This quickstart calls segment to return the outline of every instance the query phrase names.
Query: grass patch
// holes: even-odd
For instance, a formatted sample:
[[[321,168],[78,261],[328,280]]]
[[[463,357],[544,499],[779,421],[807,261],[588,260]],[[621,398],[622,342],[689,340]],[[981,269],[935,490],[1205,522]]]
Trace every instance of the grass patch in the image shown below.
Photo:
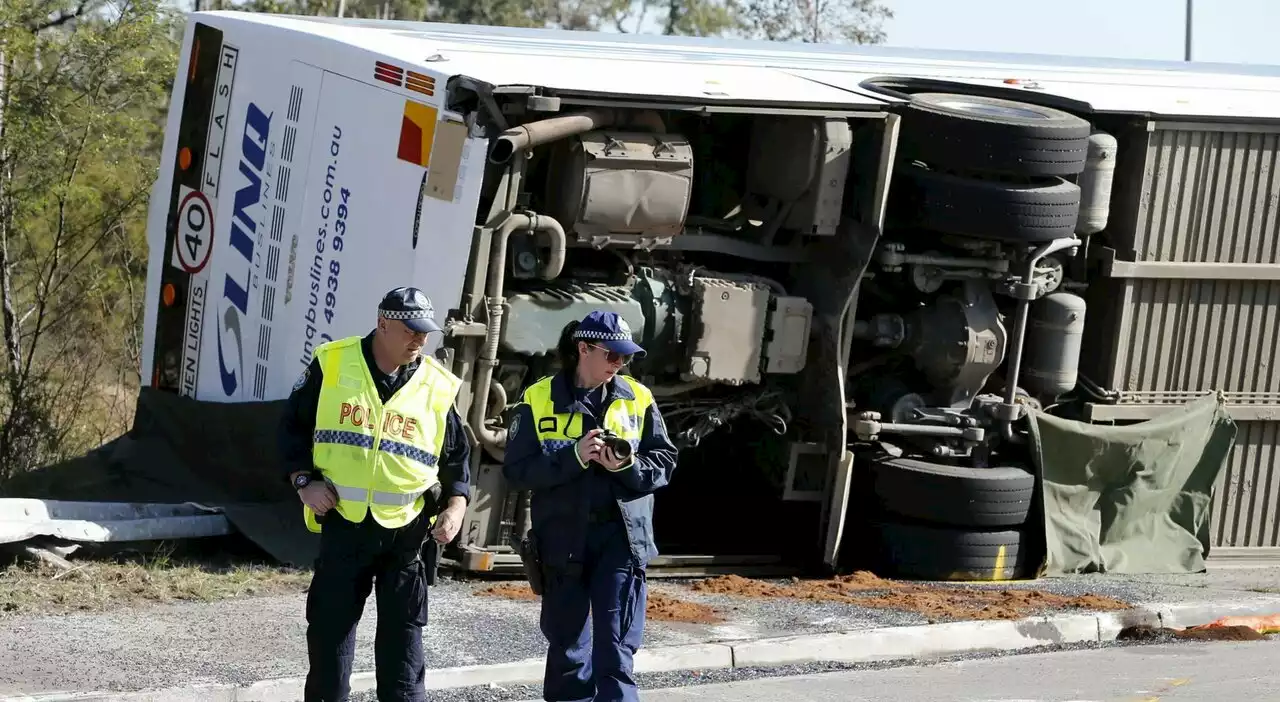
[[[207,602],[243,597],[301,593],[309,584],[312,572],[245,561],[233,558],[195,554],[175,555],[175,547],[162,547],[152,552],[121,552],[70,559],[74,567],[65,572],[43,562],[15,561],[0,569],[0,617],[19,615],[99,612],[117,608],[169,602]]]

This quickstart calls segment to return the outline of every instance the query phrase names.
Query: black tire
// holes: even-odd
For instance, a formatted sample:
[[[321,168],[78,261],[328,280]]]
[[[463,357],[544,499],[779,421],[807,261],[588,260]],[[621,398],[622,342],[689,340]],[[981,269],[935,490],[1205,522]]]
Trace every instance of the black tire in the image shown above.
[[[882,507],[893,514],[943,525],[984,528],[1020,526],[1026,521],[1031,505],[1036,482],[1035,476],[1020,467],[977,468],[936,464],[914,459],[888,457],[875,459],[871,466],[875,492]]]
[[[900,217],[916,227],[959,236],[1032,244],[1072,237],[1077,223],[1081,194],[1078,186],[1059,178],[1047,185],[1030,185],[969,179],[916,167],[898,169],[897,195],[893,198]]]
[[[1024,579],[1032,575],[1038,564],[1032,562],[1028,530],[992,531],[971,531],[885,522],[875,526],[885,568],[897,577],[939,581],[1000,581]]]
[[[1084,171],[1091,125],[1086,120],[1056,109],[1002,99],[941,93],[921,93],[912,96],[902,116],[899,141],[900,152],[909,159],[922,161],[937,169],[981,173],[1038,177],[1075,175]]]

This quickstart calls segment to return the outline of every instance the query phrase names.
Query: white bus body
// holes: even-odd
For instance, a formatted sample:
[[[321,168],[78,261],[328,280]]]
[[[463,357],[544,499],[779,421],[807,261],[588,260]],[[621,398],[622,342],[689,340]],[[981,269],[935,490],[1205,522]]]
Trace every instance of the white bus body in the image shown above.
[[[321,341],[369,332],[379,297],[393,286],[412,284],[425,290],[450,328],[445,356],[469,384],[460,408],[482,438],[498,429],[475,426],[496,415],[492,407],[475,418],[471,410],[536,378],[517,376],[500,392],[477,387],[486,323],[485,267],[491,236],[509,210],[500,200],[512,172],[489,158],[505,116],[514,124],[592,108],[646,110],[719,119],[721,115],[813,117],[853,125],[848,188],[857,188],[860,226],[883,231],[898,141],[898,114],[912,92],[942,84],[950,92],[994,90],[1092,115],[1109,124],[1233,123],[1231,128],[1274,135],[1280,119],[1280,72],[1274,69],[805,45],[282,16],[233,12],[189,14],[147,231],[150,248],[142,375],[151,385],[201,401],[236,404],[285,398]],[[823,373],[835,396],[843,400],[853,320],[864,318],[853,286],[835,306],[795,293],[760,293],[777,319],[762,321],[756,361],[770,369],[743,371],[752,378]],[[783,501],[814,505],[824,559],[832,564],[840,544],[847,499],[849,457],[842,436],[853,420],[838,409],[828,423],[841,437],[816,436],[794,441]],[[462,538],[465,564],[484,569],[512,563],[506,543],[517,506],[506,504],[495,461],[501,447],[476,448],[476,496]],[[612,238],[598,231],[571,241],[572,248],[705,252],[693,234]],[[797,281],[809,276],[791,252],[761,240],[744,267],[791,264]],[[792,485],[799,455],[816,454],[825,468],[819,484],[803,489]],[[834,220],[847,219],[836,196],[835,214],[814,215],[810,240],[830,239]],[[781,349],[780,329],[808,336],[814,338]],[[581,278],[572,262],[557,277],[567,285]],[[695,159],[682,178],[710,165]],[[766,381],[734,379],[731,387]]]

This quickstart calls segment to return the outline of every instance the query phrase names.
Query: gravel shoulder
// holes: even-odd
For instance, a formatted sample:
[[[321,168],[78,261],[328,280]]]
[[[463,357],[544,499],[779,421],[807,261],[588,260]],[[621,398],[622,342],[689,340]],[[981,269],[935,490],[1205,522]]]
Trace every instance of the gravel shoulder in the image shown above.
[[[306,671],[304,593],[258,595],[204,602],[173,602],[146,605],[132,604],[84,613],[0,616],[0,696],[64,690],[123,691],[215,683],[247,684],[260,679],[303,676]],[[646,629],[645,647],[748,639],[921,624],[937,620],[936,612],[860,606],[850,599],[825,599],[802,596],[745,596],[732,588],[696,588],[698,581],[653,580],[651,590],[669,617],[651,617]],[[430,594],[431,619],[425,636],[429,667],[442,668],[541,658],[546,648],[538,627],[538,603],[519,594],[520,583],[445,579]],[[1088,576],[975,586],[993,593],[1014,593],[1017,601],[1046,602],[1026,595],[1027,590],[1073,597],[1113,598],[1135,604],[1243,599],[1280,586],[1280,569],[1223,570],[1203,575],[1158,577]],[[355,670],[373,669],[374,601],[370,597],[358,634]],[[757,589],[797,587],[797,582],[785,581],[749,581]],[[860,593],[874,598],[884,593],[872,590]],[[517,700],[525,691],[511,690]]]

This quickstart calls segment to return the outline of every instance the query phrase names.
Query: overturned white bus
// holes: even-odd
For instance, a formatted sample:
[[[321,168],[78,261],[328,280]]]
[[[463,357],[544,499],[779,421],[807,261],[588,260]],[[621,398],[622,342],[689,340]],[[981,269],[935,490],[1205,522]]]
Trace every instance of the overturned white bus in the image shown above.
[[[1164,417],[1205,393],[1222,391],[1239,433],[1217,481],[1211,521],[1207,501],[1176,520],[1206,546],[1277,547],[1277,528],[1255,516],[1275,509],[1280,375],[1271,370],[1280,327],[1279,183],[1272,178],[1280,121],[1280,74],[1259,69],[981,55],[212,12],[190,14],[149,222],[150,252],[143,373],[153,388],[208,404],[280,401],[321,341],[367,332],[378,297],[392,285],[415,284],[431,296],[447,330],[436,353],[466,382],[459,407],[475,439],[473,497],[454,557],[464,570],[518,569],[511,545],[528,526],[528,500],[503,485],[504,407],[548,371],[560,327],[594,308],[612,309],[627,319],[649,354],[629,371],[655,390],[682,454],[675,481],[656,498],[657,567],[671,574],[863,562],[914,577],[964,579],[1023,578],[1043,563],[1043,523],[1063,523],[1063,503],[1043,498],[1044,458],[1029,418],[1055,415],[1105,425]],[[1178,483],[1155,509],[1203,492]]]

